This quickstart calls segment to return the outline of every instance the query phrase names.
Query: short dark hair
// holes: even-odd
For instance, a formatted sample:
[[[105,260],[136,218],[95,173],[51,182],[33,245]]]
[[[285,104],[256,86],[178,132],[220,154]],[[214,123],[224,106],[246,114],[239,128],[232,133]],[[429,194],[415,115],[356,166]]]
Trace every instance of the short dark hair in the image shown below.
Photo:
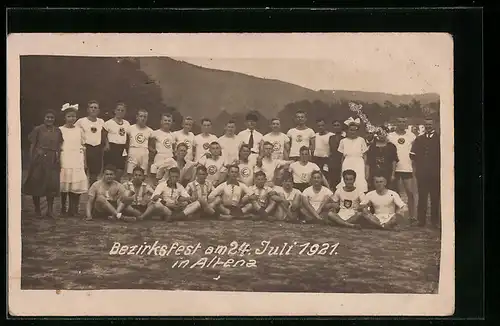
[[[375,171],[373,175],[373,178],[382,177],[387,181],[387,177],[386,176],[382,171],[378,170],[379,171]]]
[[[48,109],[44,111],[44,117],[49,114],[55,115],[54,116],[55,118],[56,114],[56,111],[51,109]]]
[[[180,169],[177,167],[173,167],[169,169],[168,172],[169,174],[173,173],[177,173],[180,174]]]
[[[198,168],[197,166],[196,171],[197,173],[201,171],[202,172],[208,173],[207,172],[207,168],[203,165],[198,165]]]
[[[232,164],[227,167],[228,171],[229,171],[234,168],[238,170],[239,172],[239,166],[234,164]]]
[[[316,118],[316,123],[322,122],[326,122],[327,121],[323,118],[318,118],[317,120]]]
[[[279,118],[275,117],[270,120],[272,124],[273,121],[277,121],[281,122],[281,120]]]
[[[289,181],[293,182],[293,175],[292,173],[288,171],[284,171],[282,175],[282,182]]]
[[[113,165],[109,164],[105,166],[104,165],[103,171],[109,170],[108,171],[116,172],[116,167]]]
[[[124,106],[122,107],[127,108],[126,104],[122,102],[118,102],[115,107],[116,108],[120,106]]]
[[[201,124],[205,123],[203,122],[208,122],[212,123],[211,119],[207,118],[202,118],[201,120]]]
[[[217,141],[214,141],[210,143],[210,146],[215,145],[221,146],[220,145]]]
[[[296,111],[295,115],[296,113],[296,115],[299,114],[306,114],[305,111],[301,110],[297,110],[299,111]]]
[[[309,152],[310,151],[309,147],[305,146],[301,146],[303,147],[300,147],[299,153],[303,152],[304,151],[308,151]]]
[[[179,143],[178,145],[177,143],[176,149],[180,147],[181,147],[181,146],[186,148],[186,151],[188,149],[188,145],[184,143]]]
[[[89,105],[95,104],[99,105],[99,102],[95,100],[90,100],[90,102],[89,100],[87,104],[88,106],[89,107],[91,106]]]
[[[338,123],[342,125],[342,121],[338,119],[334,119],[332,122],[332,124]]]
[[[269,145],[270,146],[274,147],[274,146],[271,142],[267,141],[266,140],[263,144],[263,146]]]
[[[348,175],[354,176],[355,179],[357,176],[356,172],[355,171],[351,169],[347,169],[342,172],[342,177],[344,178]]]
[[[135,167],[134,167],[132,172],[135,173],[137,171],[139,171],[143,173],[144,175],[145,171],[142,167],[138,166],[137,166]]]
[[[171,113],[165,112],[163,113],[162,113],[160,118],[162,119],[163,117],[172,118],[173,120],[173,117]]]
[[[255,171],[254,178],[256,178],[260,176],[262,176],[266,178],[267,180],[267,178],[266,174],[262,171],[257,171],[256,173]]]
[[[226,125],[229,124],[236,124],[236,121],[233,119],[229,119],[226,124]]]
[[[141,112],[148,114],[148,111],[145,109],[141,109],[143,108],[137,110],[137,114],[135,115],[137,115]]]
[[[317,170],[313,171],[311,174],[311,179],[315,174],[319,174],[322,178],[323,176],[323,175],[321,171]]]
[[[246,116],[246,121],[252,121],[257,122],[258,120],[258,116],[254,113],[248,113]]]

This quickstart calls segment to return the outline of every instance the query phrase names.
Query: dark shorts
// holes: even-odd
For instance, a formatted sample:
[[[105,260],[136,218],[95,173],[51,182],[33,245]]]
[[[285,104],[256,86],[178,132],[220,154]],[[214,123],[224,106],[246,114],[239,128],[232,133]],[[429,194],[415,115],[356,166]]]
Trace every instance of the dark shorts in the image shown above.
[[[327,165],[328,165],[329,161],[330,161],[328,157],[313,157],[313,161],[316,165],[317,164],[321,171],[325,173],[326,171],[323,170],[324,166]]]
[[[294,188],[295,188],[301,192],[305,191],[304,190],[310,186],[310,184],[306,183],[294,183]]]
[[[123,152],[125,148],[126,144],[121,144],[109,143],[109,149],[108,151],[104,153],[104,161],[105,165],[113,165],[116,169],[123,170],[125,169],[126,157],[127,156],[123,156]]]
[[[85,146],[86,148],[86,158],[87,166],[89,174],[96,175],[100,174],[102,169],[103,161],[103,155],[102,146],[98,145],[99,146],[94,146],[86,144]]]
[[[413,173],[411,172],[395,172],[395,176],[396,180],[400,179],[400,178],[404,180],[412,179],[413,177]]]

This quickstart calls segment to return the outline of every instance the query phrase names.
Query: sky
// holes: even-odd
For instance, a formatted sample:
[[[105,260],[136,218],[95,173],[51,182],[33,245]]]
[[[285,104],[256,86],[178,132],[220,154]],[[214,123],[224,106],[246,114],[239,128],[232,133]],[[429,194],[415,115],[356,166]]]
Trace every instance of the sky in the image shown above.
[[[204,50],[186,55],[172,56],[174,59],[209,68],[243,73],[258,77],[285,81],[315,90],[324,89],[337,89],[382,92],[397,94],[418,94],[430,92],[441,93],[441,88],[452,80],[452,40],[447,34],[413,33],[385,33],[381,34],[359,33],[337,33],[335,34],[289,34],[278,37],[262,34],[229,35],[225,38],[219,35],[210,42],[209,38],[205,39],[207,46]]]

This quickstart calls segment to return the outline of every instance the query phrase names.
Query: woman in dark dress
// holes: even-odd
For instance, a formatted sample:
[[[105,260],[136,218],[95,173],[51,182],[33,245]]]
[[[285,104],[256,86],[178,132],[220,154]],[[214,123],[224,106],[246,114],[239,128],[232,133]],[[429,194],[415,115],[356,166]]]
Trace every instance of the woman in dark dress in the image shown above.
[[[55,197],[59,195],[60,189],[60,153],[62,142],[62,134],[59,128],[55,126],[55,112],[48,110],[44,117],[44,124],[35,127],[29,136],[30,144],[30,164],[27,177],[23,185],[23,194],[32,196],[36,214],[41,217],[40,197],[46,197],[47,205],[46,217],[53,217],[53,202]]]
[[[367,162],[368,170],[367,175],[369,190],[374,190],[374,182],[373,177],[377,174],[381,174],[386,178],[387,184],[387,188],[393,190],[394,187],[395,171],[396,164],[399,160],[397,154],[397,150],[396,146],[387,140],[387,132],[382,128],[377,128],[377,129],[374,135],[374,139],[367,152]]]

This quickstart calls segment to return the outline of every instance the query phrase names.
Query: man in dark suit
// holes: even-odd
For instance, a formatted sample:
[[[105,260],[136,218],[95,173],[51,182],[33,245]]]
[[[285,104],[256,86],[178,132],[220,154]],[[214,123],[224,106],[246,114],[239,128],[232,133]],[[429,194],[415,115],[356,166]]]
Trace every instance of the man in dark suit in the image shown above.
[[[417,210],[419,226],[425,226],[426,222],[426,217],[428,202],[428,197],[430,194],[431,206],[431,222],[434,227],[440,228],[440,150],[440,137],[434,128],[434,122],[432,118],[425,118],[425,133],[417,137],[414,142],[410,154],[411,159],[415,162],[415,167],[416,171],[414,171],[417,180],[418,198],[418,205]]]
[[[329,139],[330,154],[328,168],[328,174],[329,176],[328,181],[330,186],[332,190],[335,190],[335,187],[339,184],[341,180],[342,166],[342,154],[338,150],[339,144],[341,139],[345,138],[345,134],[342,130],[342,122],[339,120],[334,120],[332,125],[333,129],[332,134]]]

